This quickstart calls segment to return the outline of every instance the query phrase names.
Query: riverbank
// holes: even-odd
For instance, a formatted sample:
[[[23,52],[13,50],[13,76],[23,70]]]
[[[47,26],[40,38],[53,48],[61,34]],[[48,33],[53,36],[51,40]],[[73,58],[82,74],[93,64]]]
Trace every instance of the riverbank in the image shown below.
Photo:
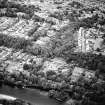
[[[59,92],[62,90],[55,89],[57,93],[56,94],[54,90],[53,93],[53,95],[56,95],[54,97],[50,97],[50,91],[54,89],[52,88],[53,89],[49,88],[44,88],[40,86],[36,85],[31,86],[30,84],[30,86],[26,86],[23,84],[19,85],[21,84],[16,84],[10,81],[2,81],[1,86],[2,89],[2,86],[7,86],[12,88],[15,89],[15,88],[24,90],[28,89],[26,90],[34,90],[38,92],[38,94],[49,97],[50,98],[56,99],[57,101],[62,102],[63,102],[68,99],[69,95],[68,97],[67,93],[63,92],[65,91]],[[65,93],[65,94],[64,95],[64,93]]]
[[[68,82],[69,78],[68,78],[60,83],[61,82],[54,82],[58,84],[54,85],[56,86],[52,85],[53,81],[47,79],[42,81],[42,77],[38,78],[34,77],[34,81],[31,77],[33,76],[29,76],[27,79],[27,83],[24,82],[24,79],[27,78],[23,76],[25,75],[21,73],[20,75],[10,74],[10,73],[8,74],[5,70],[3,73],[1,77],[1,84],[6,85],[12,88],[11,89],[10,93],[13,89],[17,89],[16,88],[26,92],[27,94],[27,91],[25,91],[28,88],[30,90],[32,89],[33,90],[35,89],[47,91],[49,93],[48,96],[52,98],[62,102],[62,103],[67,101],[68,100],[72,98],[73,102],[78,102],[78,104],[83,105],[84,101],[86,101],[85,98],[90,97],[91,97],[91,101],[89,102],[96,100],[98,104],[99,103],[101,102],[103,105],[104,101],[103,100],[105,96],[104,97],[105,90],[105,86],[104,88],[105,82],[102,78],[101,76],[97,77],[97,75],[93,75],[94,73],[93,71],[93,73],[89,71],[85,71],[83,68],[76,67],[72,72],[71,76],[69,73],[69,75],[71,78],[70,82],[69,80]],[[86,73],[84,76],[84,70]],[[97,101],[96,99],[100,100],[102,101]],[[77,75],[75,78],[75,74]],[[89,95],[89,96],[87,95],[88,93]],[[39,100],[38,97],[37,100]],[[87,76],[89,77],[84,77]],[[21,79],[19,78],[22,77]],[[51,73],[53,72],[49,72]],[[52,75],[54,74],[50,74]],[[9,79],[8,77],[9,75]],[[24,98],[23,96],[22,98]],[[78,72],[80,73],[77,73]],[[1,86],[2,88],[2,85]]]
[[[32,105],[32,104],[28,102],[23,100],[24,99],[15,98],[15,97],[3,94],[0,94],[0,104],[3,105]],[[35,104],[34,103],[34,105],[35,105]]]
[[[14,97],[2,94],[0,94],[0,100],[6,99],[7,100],[12,100],[13,101],[17,99]]]
[[[39,93],[43,91],[40,91],[36,89],[26,89],[12,88],[8,86],[4,86],[4,84],[2,88],[0,88],[0,93],[3,94],[4,94],[18,98],[29,102],[33,104],[34,105],[64,105],[66,104],[62,103],[50,98],[49,97]]]

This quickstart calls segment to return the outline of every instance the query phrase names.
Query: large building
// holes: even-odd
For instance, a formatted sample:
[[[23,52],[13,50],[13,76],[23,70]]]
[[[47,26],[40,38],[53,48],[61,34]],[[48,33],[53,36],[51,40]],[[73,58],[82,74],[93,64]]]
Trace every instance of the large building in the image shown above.
[[[89,28],[91,29],[85,29],[82,27],[81,26],[78,32],[78,50],[81,52],[85,52],[83,53],[87,52],[96,51],[96,50],[101,48],[103,40],[102,35],[104,34],[99,31],[95,29]]]

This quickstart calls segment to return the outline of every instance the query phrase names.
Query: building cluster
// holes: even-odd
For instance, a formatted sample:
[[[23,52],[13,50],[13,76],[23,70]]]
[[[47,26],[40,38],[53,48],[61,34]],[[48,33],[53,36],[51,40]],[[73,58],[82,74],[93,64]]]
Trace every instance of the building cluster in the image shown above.
[[[36,66],[37,65],[38,66],[39,64],[40,66],[43,60],[44,59],[36,56],[35,56],[25,53],[21,50],[17,51],[14,51],[13,49],[1,46],[0,49],[1,53],[0,51],[0,60],[1,64],[3,67],[4,68],[9,72],[11,73],[18,72],[26,72],[23,70],[23,66],[25,63],[30,64],[31,62],[29,61],[33,60]],[[3,70],[2,68],[1,70]]]
[[[63,90],[69,91],[69,93],[73,92],[69,98],[73,98],[74,99],[79,97],[81,99],[84,95],[84,93],[79,94],[75,88],[79,86],[79,82],[82,89],[86,90],[86,86],[89,82],[90,84],[94,82],[94,78],[96,79],[95,83],[100,79],[99,74],[96,78],[97,67],[102,73],[103,68],[99,65],[104,65],[104,60],[103,55],[96,55],[92,53],[95,51],[100,51],[104,50],[104,43],[103,45],[104,40],[103,37],[105,32],[101,32],[99,26],[98,29],[94,28],[95,23],[88,20],[91,19],[95,20],[92,13],[93,12],[88,11],[89,8],[86,7],[87,11],[83,5],[83,0],[79,0],[82,4],[79,3],[75,0],[64,2],[64,0],[58,0],[60,1],[54,0],[50,1],[46,0],[18,0],[12,1],[14,0],[9,0],[10,4],[9,3],[10,10],[7,15],[4,13],[6,9],[2,9],[2,15],[0,18],[0,76],[3,75],[3,79],[12,82],[16,83],[21,82],[22,86],[31,85],[38,86],[38,88],[52,90],[60,90],[54,95],[58,95]],[[10,12],[15,8],[11,8],[14,3],[16,11],[16,17],[15,18],[10,15],[15,15]],[[22,18],[26,13],[31,18]],[[88,52],[93,52],[89,55],[86,55]],[[82,96],[80,97],[74,96],[77,94]],[[77,48],[76,53],[72,52]],[[98,16],[97,18],[102,19],[101,15],[100,18]],[[77,46],[75,46],[75,42],[77,42]],[[92,22],[93,26],[90,28]],[[90,8],[91,9],[95,8]]]
[[[73,82],[77,82],[80,78],[81,77],[84,75],[85,75],[84,78],[85,79],[88,81],[92,78],[96,77],[95,76],[95,72],[91,70],[87,70],[83,68],[77,67],[75,67],[72,73],[71,80]]]
[[[0,31],[2,32],[7,29],[14,25],[18,22],[18,19],[14,18],[5,17],[1,17],[0,20]]]
[[[44,62],[43,67],[43,71],[46,72],[52,70],[50,71],[55,71],[57,74],[58,72],[67,73],[69,70],[69,66],[65,61],[64,59],[60,58],[55,58]]]
[[[1,22],[1,29],[0,27],[1,31],[0,33],[2,33],[13,37],[17,37],[22,38],[29,39],[28,34],[28,33],[33,27],[35,25],[33,21],[28,21],[23,19],[23,20],[17,18],[15,19],[11,18],[13,19],[9,18],[5,18],[7,19],[3,18],[4,19],[6,20],[2,22],[2,19],[0,20]]]

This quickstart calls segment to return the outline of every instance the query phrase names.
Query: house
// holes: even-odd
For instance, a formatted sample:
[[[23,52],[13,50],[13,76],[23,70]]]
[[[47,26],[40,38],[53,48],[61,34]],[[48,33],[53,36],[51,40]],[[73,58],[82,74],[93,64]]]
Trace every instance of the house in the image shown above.
[[[90,70],[86,70],[85,73],[85,78],[84,79],[89,81],[91,79],[95,77],[95,71]]]
[[[71,77],[71,81],[76,82],[77,82],[84,72],[85,71],[84,68],[76,67],[75,67],[72,73]]]

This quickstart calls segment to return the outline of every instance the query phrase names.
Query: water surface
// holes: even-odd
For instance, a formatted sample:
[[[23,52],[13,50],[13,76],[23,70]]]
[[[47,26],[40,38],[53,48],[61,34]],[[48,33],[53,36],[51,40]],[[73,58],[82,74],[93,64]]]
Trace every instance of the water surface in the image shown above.
[[[11,96],[25,100],[30,102],[34,105],[66,105],[66,104],[58,102],[58,101],[51,99],[45,94],[47,93],[43,94],[45,92],[40,91],[36,89],[23,89],[13,88],[6,86],[2,86],[2,88],[0,88],[0,94],[10,95]]]

